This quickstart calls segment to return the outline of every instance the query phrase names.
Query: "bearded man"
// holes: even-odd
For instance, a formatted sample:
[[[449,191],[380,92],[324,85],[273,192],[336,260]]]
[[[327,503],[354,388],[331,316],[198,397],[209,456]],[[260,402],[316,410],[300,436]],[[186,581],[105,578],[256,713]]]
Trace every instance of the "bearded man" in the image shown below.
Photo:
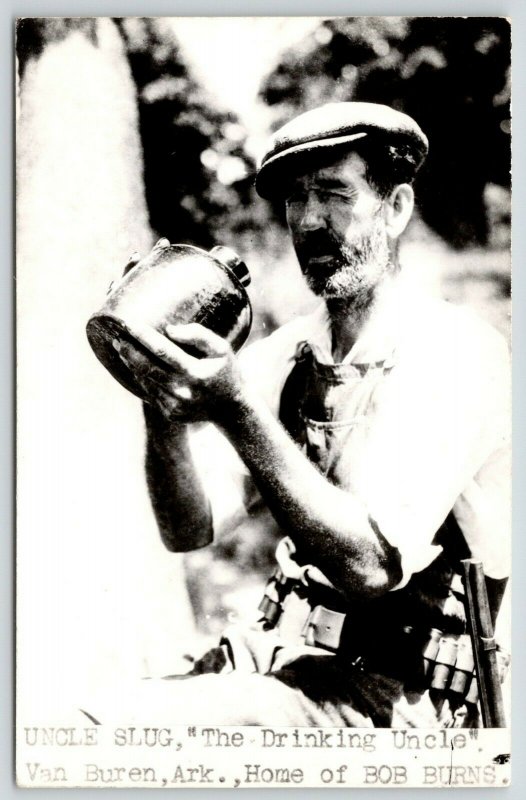
[[[410,291],[398,261],[398,243],[414,211],[413,179],[429,148],[426,136],[411,117],[382,105],[351,102],[330,104],[300,115],[274,134],[257,176],[256,188],[263,197],[282,199],[299,266],[321,305],[312,315],[294,320],[235,356],[226,342],[199,325],[168,326],[161,350],[149,330],[134,330],[137,339],[163,359],[164,369],[124,342],[114,342],[122,360],[142,384],[146,397],[148,483],[163,542],[174,552],[208,544],[214,534],[214,518],[196,466],[191,421],[205,419],[208,467],[226,471],[237,459],[239,486],[253,485],[284,533],[276,554],[279,567],[266,588],[260,624],[251,630],[229,630],[216,648],[199,660],[185,682],[164,682],[158,696],[175,720],[206,724],[431,727],[466,720],[466,694],[451,692],[452,668],[442,687],[433,683],[434,666],[465,641],[465,621],[458,562],[469,555],[482,560],[496,610],[508,570],[507,554],[509,505],[507,346],[496,332],[467,312]],[[201,351],[202,359],[187,354],[187,344]]]

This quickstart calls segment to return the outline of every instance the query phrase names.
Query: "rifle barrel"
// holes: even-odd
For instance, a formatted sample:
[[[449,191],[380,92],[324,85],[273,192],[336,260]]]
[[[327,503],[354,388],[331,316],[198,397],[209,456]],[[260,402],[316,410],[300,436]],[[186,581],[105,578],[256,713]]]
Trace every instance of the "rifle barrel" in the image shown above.
[[[484,727],[493,728],[506,727],[501,686],[496,655],[496,647],[490,608],[482,563],[473,559],[464,559],[462,563],[464,571],[463,575],[466,598],[467,621],[473,649],[481,711]]]

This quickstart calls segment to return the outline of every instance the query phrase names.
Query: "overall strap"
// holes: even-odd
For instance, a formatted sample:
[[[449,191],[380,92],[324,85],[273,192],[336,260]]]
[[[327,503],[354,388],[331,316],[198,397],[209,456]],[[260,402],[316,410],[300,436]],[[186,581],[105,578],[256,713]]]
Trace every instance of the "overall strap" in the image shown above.
[[[312,363],[312,350],[306,342],[301,342],[298,346],[295,358],[295,363],[285,382],[281,395],[279,410],[279,420],[293,439],[300,444],[304,443],[305,435],[302,414],[303,401],[306,393],[308,376]]]

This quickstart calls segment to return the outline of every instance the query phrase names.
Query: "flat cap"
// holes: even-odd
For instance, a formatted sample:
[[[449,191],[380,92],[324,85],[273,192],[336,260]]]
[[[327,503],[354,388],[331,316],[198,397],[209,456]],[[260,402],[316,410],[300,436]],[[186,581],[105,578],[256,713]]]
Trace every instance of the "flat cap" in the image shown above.
[[[408,115],[383,104],[364,102],[334,102],[308,111],[291,120],[275,132],[263,157],[256,179],[256,188],[260,196],[268,198],[279,193],[280,178],[296,165],[300,169],[308,156],[327,148],[343,147],[366,137],[409,144],[415,163],[415,172],[422,163],[428,152],[428,139],[415,121]]]

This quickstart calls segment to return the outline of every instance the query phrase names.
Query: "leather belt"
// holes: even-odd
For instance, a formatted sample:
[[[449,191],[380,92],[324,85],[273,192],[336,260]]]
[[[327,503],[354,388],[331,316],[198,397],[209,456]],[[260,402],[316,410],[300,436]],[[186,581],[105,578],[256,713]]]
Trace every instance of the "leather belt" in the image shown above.
[[[339,651],[342,641],[342,636],[344,625],[347,615],[344,613],[331,610],[322,605],[315,605],[307,618],[303,633],[306,645],[321,647],[335,653]]]
[[[424,631],[416,631],[408,625],[397,633],[389,632],[389,643],[372,653],[367,644],[352,641],[351,625],[345,625],[349,617],[348,613],[329,608],[322,604],[313,602],[308,579],[308,567],[296,566],[297,570],[292,577],[285,575],[280,566],[269,580],[259,607],[266,628],[275,628],[287,638],[286,620],[292,597],[299,598],[303,603],[300,609],[296,633],[300,635],[305,645],[320,648],[333,654],[340,654],[346,657],[351,665],[379,673],[392,674],[404,680],[409,688],[419,691],[429,689],[454,695],[469,704],[476,704],[478,699],[477,682],[475,676],[473,657],[469,635],[446,634],[435,628]],[[510,660],[508,652],[497,648],[500,677],[502,682],[507,672]]]

